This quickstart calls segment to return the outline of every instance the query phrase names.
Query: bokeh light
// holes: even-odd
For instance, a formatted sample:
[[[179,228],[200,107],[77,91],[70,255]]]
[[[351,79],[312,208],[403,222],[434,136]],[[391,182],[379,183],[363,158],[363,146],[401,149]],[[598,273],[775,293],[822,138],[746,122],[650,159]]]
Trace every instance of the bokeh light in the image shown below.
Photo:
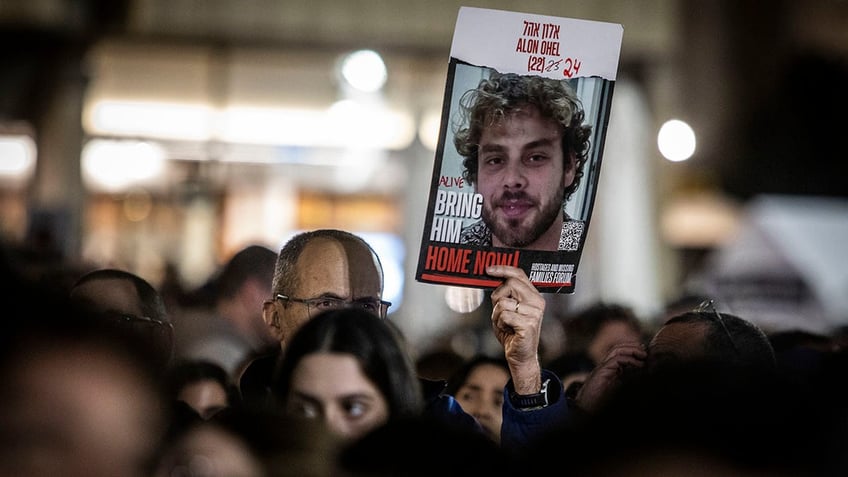
[[[341,69],[342,77],[353,87],[364,92],[375,92],[381,89],[384,85],[387,79],[387,70],[382,58],[378,53],[372,50],[360,50],[350,54],[343,59]]]
[[[687,160],[693,155],[696,145],[696,140],[694,131],[686,122],[676,119],[672,119],[663,124],[658,133],[657,142],[660,153],[668,160],[674,162],[678,162]]]

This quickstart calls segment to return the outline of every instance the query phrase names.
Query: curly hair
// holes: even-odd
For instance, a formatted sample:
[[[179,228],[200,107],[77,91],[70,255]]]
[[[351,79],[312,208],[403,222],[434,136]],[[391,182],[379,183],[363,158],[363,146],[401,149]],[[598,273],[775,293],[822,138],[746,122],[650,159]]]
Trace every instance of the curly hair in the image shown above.
[[[463,158],[463,178],[473,184],[477,182],[479,141],[484,129],[527,106],[535,106],[543,117],[552,119],[559,123],[562,129],[562,148],[564,158],[574,157],[575,179],[565,190],[565,201],[577,190],[584,171],[584,166],[588,158],[591,127],[583,124],[585,114],[581,103],[571,86],[565,81],[529,75],[524,76],[511,73],[503,74],[495,72],[487,79],[481,80],[477,87],[464,93],[460,100],[461,125],[455,133],[454,142],[457,151]]]

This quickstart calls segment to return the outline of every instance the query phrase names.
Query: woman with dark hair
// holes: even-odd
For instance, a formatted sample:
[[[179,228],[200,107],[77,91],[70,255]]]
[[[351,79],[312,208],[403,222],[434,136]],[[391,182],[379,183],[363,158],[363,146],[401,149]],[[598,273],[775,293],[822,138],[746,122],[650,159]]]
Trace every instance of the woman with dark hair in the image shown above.
[[[500,443],[501,425],[503,420],[502,409],[504,397],[504,388],[510,379],[509,368],[505,359],[481,355],[477,355],[464,363],[450,378],[444,392],[454,396],[465,412],[474,416],[483,428],[486,434],[496,442]]]
[[[321,419],[334,434],[345,439],[356,438],[394,419],[419,416],[423,412],[424,404],[421,387],[412,362],[395,330],[378,317],[360,308],[343,308],[325,312],[309,320],[297,331],[288,345],[272,386],[277,403],[289,414]]]
[[[202,419],[208,419],[221,410],[235,404],[239,401],[237,388],[232,383],[225,369],[216,363],[202,360],[187,360],[178,362],[167,371],[166,378],[167,391],[171,399],[184,402],[192,408]]]

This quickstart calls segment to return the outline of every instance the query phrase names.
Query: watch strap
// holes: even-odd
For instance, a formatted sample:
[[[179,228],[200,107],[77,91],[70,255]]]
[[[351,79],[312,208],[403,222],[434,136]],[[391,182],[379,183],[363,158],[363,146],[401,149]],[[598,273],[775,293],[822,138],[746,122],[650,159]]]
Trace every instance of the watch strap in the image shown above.
[[[519,394],[514,391],[510,393],[510,399],[514,407],[523,410],[541,409],[549,405],[548,392],[549,385],[551,380],[547,379],[542,384],[540,391],[537,393],[526,395]]]

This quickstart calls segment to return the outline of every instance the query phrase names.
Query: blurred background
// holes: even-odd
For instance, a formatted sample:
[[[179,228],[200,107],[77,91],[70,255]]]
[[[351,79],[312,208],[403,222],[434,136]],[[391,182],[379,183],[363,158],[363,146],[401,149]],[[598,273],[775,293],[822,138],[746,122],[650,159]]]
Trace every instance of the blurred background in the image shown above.
[[[674,302],[688,293],[716,296],[719,308],[747,316],[769,329],[829,330],[848,323],[848,181],[844,172],[848,102],[848,2],[841,0],[754,1],[610,0],[445,1],[381,0],[1,0],[0,5],[0,232],[13,257],[36,279],[62,282],[93,266],[125,267],[158,285],[177,283],[186,289],[202,286],[226,259],[247,244],[262,244],[276,250],[296,231],[332,226],[359,233],[378,249],[387,271],[386,298],[394,303],[390,317],[422,348],[450,336],[454,348],[481,348],[489,336],[487,303],[483,291],[420,284],[414,278],[427,201],[454,22],[461,5],[621,23],[624,37],[596,204],[573,295],[548,295],[550,314],[557,317],[600,299],[631,305],[645,321],[659,320]]]

